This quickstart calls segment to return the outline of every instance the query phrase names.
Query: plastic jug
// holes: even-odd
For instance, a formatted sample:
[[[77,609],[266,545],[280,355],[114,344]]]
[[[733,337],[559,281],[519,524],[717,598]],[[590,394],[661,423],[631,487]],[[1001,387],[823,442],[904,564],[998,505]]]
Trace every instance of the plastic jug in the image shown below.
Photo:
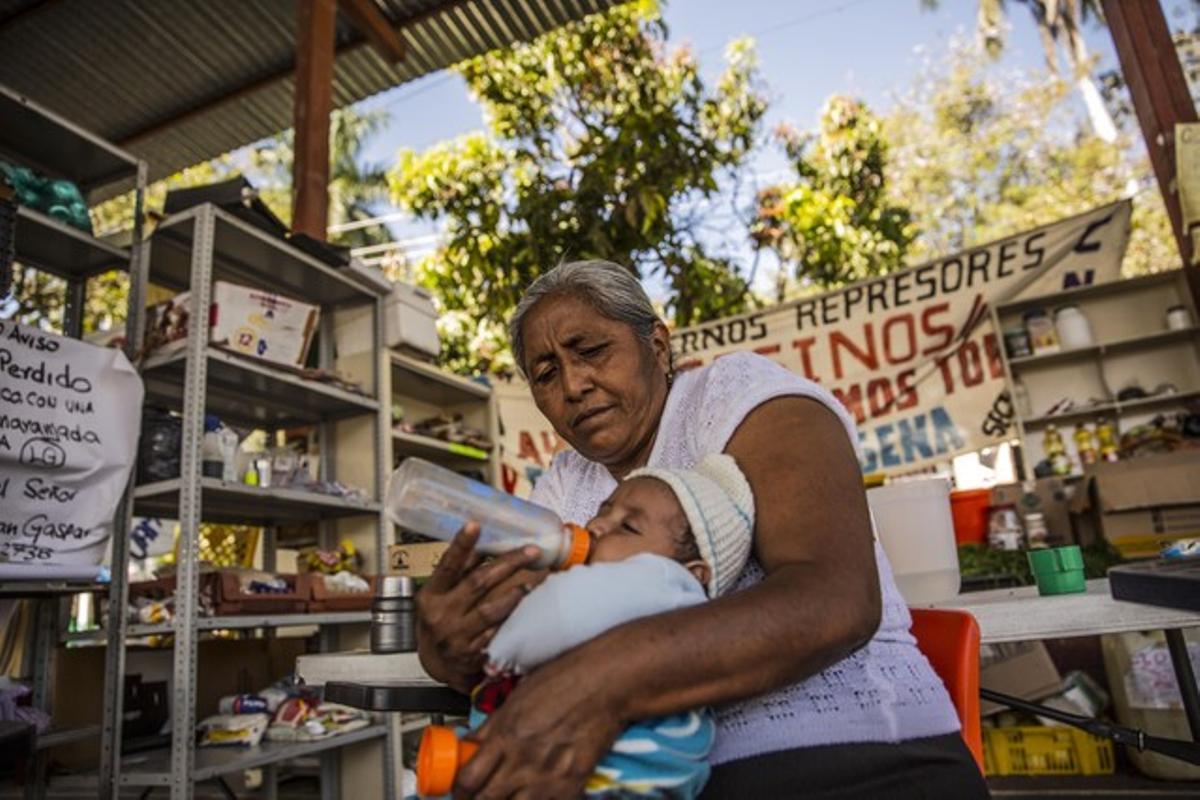
[[[564,523],[550,510],[418,458],[408,458],[394,471],[389,481],[385,502],[387,515],[396,524],[415,533],[445,541],[451,540],[468,521],[477,522],[482,530],[475,550],[486,555],[496,555],[528,545],[535,545],[542,552],[535,565],[544,568],[563,569],[585,562],[590,548],[590,535],[578,525]]]
[[[959,593],[961,585],[953,521],[949,498],[951,484],[945,479],[926,479],[892,484],[869,490],[867,496],[877,535],[890,563],[900,593],[909,605],[922,605],[952,598]]]

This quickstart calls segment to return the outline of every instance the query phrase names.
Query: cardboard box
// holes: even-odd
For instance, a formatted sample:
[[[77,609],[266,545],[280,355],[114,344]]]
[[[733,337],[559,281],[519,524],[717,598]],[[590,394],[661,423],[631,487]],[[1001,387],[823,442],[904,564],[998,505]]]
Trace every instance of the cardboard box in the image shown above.
[[[980,683],[981,687],[1031,701],[1039,700],[1058,692],[1062,685],[1062,677],[1042,641],[984,645],[981,652]],[[981,715],[985,716],[1005,710],[1005,706],[981,700]]]
[[[1084,477],[1084,483],[1072,501],[1071,511],[1088,516],[1101,534],[1127,558],[1156,557],[1163,546],[1176,540],[1200,535],[1200,450],[1192,449],[1094,466]]]
[[[213,300],[210,315],[210,341],[240,353],[287,366],[304,366],[319,319],[320,309],[315,306],[272,293],[217,280],[213,288]]]
[[[389,573],[417,578],[430,577],[448,546],[446,542],[426,542],[420,543],[391,545],[388,549],[388,569]]]
[[[1051,477],[1011,484],[1002,484],[992,488],[991,506],[1013,505],[1022,519],[1028,513],[1040,513],[1044,515],[1051,545],[1063,545],[1073,543],[1072,524],[1070,513],[1070,502],[1075,493],[1076,486],[1059,477]]]
[[[385,347],[389,349],[407,349],[426,356],[437,357],[440,353],[440,340],[436,329],[437,313],[432,297],[426,289],[397,282],[385,302],[384,309]],[[339,312],[335,328],[336,347],[339,358],[372,350],[372,310],[369,306]]]
[[[209,341],[239,353],[283,365],[297,367],[304,366],[321,313],[318,307],[275,294],[223,281],[215,281],[210,316]],[[190,292],[184,292],[147,308],[145,333],[146,351],[158,355],[169,354],[185,347],[192,306]]]

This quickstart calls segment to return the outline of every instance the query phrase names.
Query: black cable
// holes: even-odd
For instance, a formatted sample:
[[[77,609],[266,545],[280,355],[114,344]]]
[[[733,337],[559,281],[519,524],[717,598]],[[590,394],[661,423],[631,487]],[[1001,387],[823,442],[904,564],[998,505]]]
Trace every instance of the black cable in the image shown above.
[[[1200,766],[1200,743],[1158,737],[1147,734],[1141,730],[1074,714],[1027,701],[988,689],[980,688],[981,698],[1012,708],[1073,726],[1092,734],[1142,751],[1149,750]]]

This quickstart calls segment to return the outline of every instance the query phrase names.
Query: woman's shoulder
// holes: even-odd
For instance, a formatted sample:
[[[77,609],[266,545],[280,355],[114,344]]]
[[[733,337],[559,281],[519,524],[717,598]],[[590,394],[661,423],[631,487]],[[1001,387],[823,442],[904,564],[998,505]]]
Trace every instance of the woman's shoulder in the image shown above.
[[[803,377],[762,355],[749,352],[737,352],[719,356],[710,364],[681,372],[678,377],[685,393],[702,396],[707,403],[717,401],[724,396],[739,395],[748,392],[756,394],[812,394],[820,392],[819,385]]]
[[[772,399],[788,396],[808,397],[828,407],[843,424],[852,442],[857,446],[857,435],[853,421],[844,408],[826,388],[759,354],[746,352],[738,352],[720,356],[708,365],[683,372],[677,378],[680,395],[673,417],[675,425],[681,425],[692,434],[695,454],[722,451],[736,428],[747,415],[760,405]]]

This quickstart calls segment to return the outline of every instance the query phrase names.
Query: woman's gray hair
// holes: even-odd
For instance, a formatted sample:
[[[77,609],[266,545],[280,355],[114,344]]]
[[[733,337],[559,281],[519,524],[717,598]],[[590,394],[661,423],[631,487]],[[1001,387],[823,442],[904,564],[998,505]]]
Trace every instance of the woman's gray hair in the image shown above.
[[[602,260],[583,260],[563,263],[537,278],[528,288],[518,304],[509,323],[510,341],[516,366],[523,376],[527,377],[524,364],[525,348],[522,326],[527,315],[541,300],[556,296],[574,296],[585,301],[604,317],[628,325],[639,339],[647,343],[651,341],[656,325],[663,323],[638,279],[630,270],[613,262]]]

